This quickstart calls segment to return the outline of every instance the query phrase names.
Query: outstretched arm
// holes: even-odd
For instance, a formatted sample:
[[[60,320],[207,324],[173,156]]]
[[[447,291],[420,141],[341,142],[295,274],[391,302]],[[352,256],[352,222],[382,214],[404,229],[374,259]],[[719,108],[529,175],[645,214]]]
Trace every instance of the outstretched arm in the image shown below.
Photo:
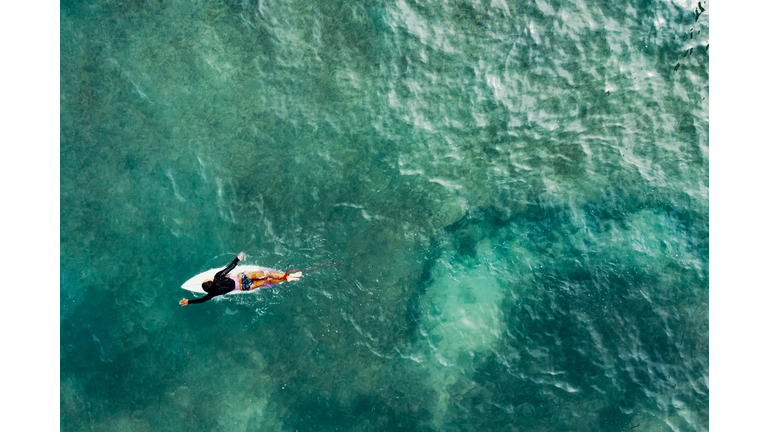
[[[226,268],[217,273],[216,272],[215,279],[217,279],[226,276],[229,272],[235,268],[237,264],[240,260],[244,259],[245,255],[242,251]]]
[[[204,297],[197,299],[190,300],[184,299],[181,300],[180,303],[182,306],[186,306],[187,304],[200,303],[207,301],[216,296],[216,294],[209,293],[204,296]]]

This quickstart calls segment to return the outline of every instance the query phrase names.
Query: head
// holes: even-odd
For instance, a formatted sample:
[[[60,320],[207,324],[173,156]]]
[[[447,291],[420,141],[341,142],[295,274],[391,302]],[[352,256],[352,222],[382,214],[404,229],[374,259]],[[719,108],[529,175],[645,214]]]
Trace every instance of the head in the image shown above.
[[[213,281],[209,280],[202,283],[202,287],[205,292],[210,292],[213,287]]]

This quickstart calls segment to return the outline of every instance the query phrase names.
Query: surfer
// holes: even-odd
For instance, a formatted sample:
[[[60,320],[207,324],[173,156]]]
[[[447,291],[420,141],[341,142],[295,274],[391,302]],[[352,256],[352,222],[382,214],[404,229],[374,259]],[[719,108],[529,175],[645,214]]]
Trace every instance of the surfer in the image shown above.
[[[236,290],[249,291],[267,285],[272,285],[287,281],[297,281],[302,276],[301,272],[290,273],[285,273],[266,271],[242,272],[234,276],[227,274],[236,267],[238,262],[245,258],[245,254],[242,251],[227,267],[215,274],[214,279],[203,282],[202,287],[207,294],[202,298],[190,300],[186,299],[182,299],[179,303],[183,306],[194,303],[202,303],[218,295],[223,295]]]

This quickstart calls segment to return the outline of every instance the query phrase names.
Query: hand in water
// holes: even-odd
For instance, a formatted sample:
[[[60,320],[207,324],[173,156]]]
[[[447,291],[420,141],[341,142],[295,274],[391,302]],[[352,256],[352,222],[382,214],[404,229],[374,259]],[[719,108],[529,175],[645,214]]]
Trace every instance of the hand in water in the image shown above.
[[[188,305],[188,299],[182,299],[180,302],[181,305],[184,306]]]
[[[244,260],[245,256],[244,252],[241,252],[237,257],[240,261]]]

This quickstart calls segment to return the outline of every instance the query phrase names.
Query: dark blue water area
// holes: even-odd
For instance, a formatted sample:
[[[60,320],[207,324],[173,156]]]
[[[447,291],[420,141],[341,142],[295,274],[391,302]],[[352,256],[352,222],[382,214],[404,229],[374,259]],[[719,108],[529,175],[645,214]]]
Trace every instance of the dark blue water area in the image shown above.
[[[92,1],[61,2],[60,426],[62,430],[540,431],[569,430],[699,431],[709,429],[709,4],[657,0],[637,3],[523,1],[451,2]],[[312,267],[297,281],[181,307],[179,300],[201,297],[180,287],[195,274],[228,264],[242,250],[246,264],[286,270],[338,261],[338,266]]]

